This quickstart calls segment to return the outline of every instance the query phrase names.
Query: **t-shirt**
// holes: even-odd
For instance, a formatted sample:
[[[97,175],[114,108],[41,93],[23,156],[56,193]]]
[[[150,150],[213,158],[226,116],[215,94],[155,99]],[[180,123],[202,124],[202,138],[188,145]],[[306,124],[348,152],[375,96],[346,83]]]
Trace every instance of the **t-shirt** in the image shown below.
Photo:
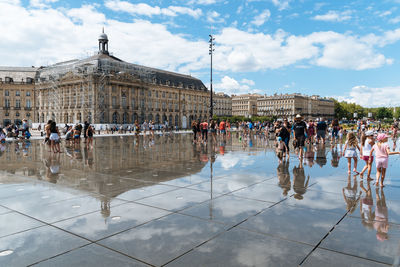
[[[379,146],[380,145],[376,144],[373,146],[375,153],[375,157],[378,158],[388,158],[387,148],[389,147],[387,143],[384,143]]]
[[[295,122],[293,125],[293,129],[296,137],[304,136],[305,132],[305,130],[307,127],[306,123],[303,121],[299,121],[301,122]]]
[[[203,130],[207,130],[208,126],[208,123],[207,122],[203,122],[201,125],[201,127]]]
[[[365,142],[365,143],[363,147],[363,156],[369,156],[370,154],[370,150],[371,152],[372,147],[370,143],[371,141],[372,143],[372,140],[368,140],[368,138]]]
[[[287,129],[285,128],[287,127],[282,126],[280,129],[280,133],[279,131],[278,136],[282,138],[284,140],[290,136],[290,135]]]
[[[322,131],[326,131],[327,127],[327,125],[325,121],[321,121],[317,123],[317,130]]]
[[[226,125],[225,122],[221,121],[223,122],[220,122],[219,127],[220,130],[225,130]]]

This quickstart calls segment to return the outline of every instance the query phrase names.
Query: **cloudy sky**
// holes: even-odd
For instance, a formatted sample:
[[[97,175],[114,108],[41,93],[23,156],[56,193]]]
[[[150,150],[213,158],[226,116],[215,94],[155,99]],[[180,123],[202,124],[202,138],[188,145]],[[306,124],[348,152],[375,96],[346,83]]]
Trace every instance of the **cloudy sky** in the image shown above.
[[[211,32],[215,35],[214,76],[214,89],[231,94],[254,92],[265,94],[297,92],[325,96],[333,96],[368,106],[400,106],[400,0],[381,0],[377,1],[357,0],[334,0],[326,1],[304,0],[175,0],[171,1],[157,0],[140,1],[134,0],[75,1],[39,0],[0,0],[0,66],[39,66],[76,58],[83,58],[97,51],[97,38],[103,26],[110,40],[109,49],[114,55],[128,62],[189,74],[199,78],[208,86],[210,61],[208,53],[208,36]]]

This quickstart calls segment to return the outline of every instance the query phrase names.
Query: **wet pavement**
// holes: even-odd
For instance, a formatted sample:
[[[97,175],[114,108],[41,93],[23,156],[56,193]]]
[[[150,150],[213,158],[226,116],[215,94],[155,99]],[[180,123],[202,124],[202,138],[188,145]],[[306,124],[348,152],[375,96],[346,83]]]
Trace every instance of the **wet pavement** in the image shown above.
[[[52,154],[39,140],[0,144],[0,266],[244,266],[400,266],[400,169],[398,156],[391,156],[384,189],[377,188],[365,178],[347,174],[347,160],[340,157],[342,145],[309,146],[302,163],[293,152],[288,162],[279,162],[275,155],[272,141],[257,137],[241,140],[234,134],[223,140],[211,141],[206,145],[192,145],[190,134],[173,134],[166,136],[156,136],[154,140],[147,137],[97,137],[92,148],[86,148],[84,144],[64,147],[64,153]],[[365,162],[359,161],[359,171]]]

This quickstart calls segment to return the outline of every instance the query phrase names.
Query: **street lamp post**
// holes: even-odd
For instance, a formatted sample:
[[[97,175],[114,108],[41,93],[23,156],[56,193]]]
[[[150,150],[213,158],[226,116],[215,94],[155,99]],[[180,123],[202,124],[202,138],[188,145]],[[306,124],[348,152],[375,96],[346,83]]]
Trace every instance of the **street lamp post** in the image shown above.
[[[215,45],[214,40],[215,42],[215,39],[211,33],[209,36],[210,37],[209,42],[209,54],[211,58],[210,71],[210,120],[212,120],[213,116],[213,86],[212,82],[213,82],[212,76],[213,64],[213,52],[215,51],[214,47]]]

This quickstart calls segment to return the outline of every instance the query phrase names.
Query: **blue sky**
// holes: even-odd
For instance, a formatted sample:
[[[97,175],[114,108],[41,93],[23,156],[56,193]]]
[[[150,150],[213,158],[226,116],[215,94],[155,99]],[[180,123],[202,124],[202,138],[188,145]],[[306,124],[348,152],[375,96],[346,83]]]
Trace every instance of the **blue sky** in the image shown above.
[[[189,74],[199,78],[209,87],[209,70],[208,37],[212,26],[216,41],[214,61],[214,89],[231,94],[254,93],[268,94],[297,92],[312,95],[331,96],[368,106],[400,106],[400,18],[400,0],[361,1],[259,0],[246,0],[230,1],[212,0],[138,1],[134,0],[76,1],[36,0],[0,0],[0,26],[3,30],[0,42],[1,65],[18,66],[44,65],[75,58],[83,58],[97,51],[97,37],[103,26],[110,39],[109,49],[114,55],[128,62]]]

